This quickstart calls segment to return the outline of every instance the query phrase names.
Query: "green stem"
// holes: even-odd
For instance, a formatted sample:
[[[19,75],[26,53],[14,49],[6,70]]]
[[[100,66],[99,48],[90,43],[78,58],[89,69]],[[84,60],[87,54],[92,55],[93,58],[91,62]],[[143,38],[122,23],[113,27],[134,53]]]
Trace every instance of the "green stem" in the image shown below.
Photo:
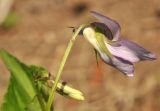
[[[61,76],[64,66],[71,50],[73,46],[74,42],[76,39],[76,38],[81,30],[85,25],[81,25],[76,31],[73,36],[69,42],[69,43],[66,50],[61,62],[59,69],[56,75],[55,81],[52,87],[50,95],[48,101],[46,105],[45,111],[50,111],[51,106],[53,102],[55,95],[56,88]]]
[[[40,92],[39,89],[38,83],[36,83],[35,86],[36,86],[36,90],[37,96],[40,106],[42,110],[43,111],[45,111],[45,104],[43,100]],[[38,81],[37,80],[37,82],[38,82]]]
[[[41,93],[37,93],[37,97],[41,107],[42,111],[45,111],[45,105],[41,95],[39,94]]]

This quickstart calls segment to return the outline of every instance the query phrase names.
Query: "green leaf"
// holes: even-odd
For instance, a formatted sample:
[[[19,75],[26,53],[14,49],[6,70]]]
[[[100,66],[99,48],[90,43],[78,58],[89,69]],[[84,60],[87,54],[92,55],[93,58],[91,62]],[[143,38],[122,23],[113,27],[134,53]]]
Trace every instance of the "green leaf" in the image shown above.
[[[1,49],[0,52],[0,56],[11,74],[8,89],[6,95],[5,95],[3,103],[0,111],[40,111],[44,110],[46,104],[51,90],[51,86],[53,85],[54,81],[50,80],[50,75],[48,71],[44,68],[43,67],[35,66],[34,65],[28,66],[19,61],[19,60],[10,54],[6,51]],[[78,90],[72,88],[66,85],[64,87],[63,83],[58,83],[56,90],[57,92],[63,96],[78,100],[84,100],[83,94]]]
[[[31,103],[27,106],[25,110],[28,111],[42,111],[40,108],[39,102],[36,96],[35,96]]]
[[[36,91],[34,83],[34,81],[30,68],[26,65],[22,63],[17,59],[13,56],[4,50],[1,49],[0,52],[0,56],[8,69],[11,72],[10,81],[7,92],[4,98],[4,101],[1,107],[1,111],[26,111],[25,108],[28,107],[33,100],[36,95]],[[40,111],[40,106],[39,109],[35,110],[36,111]]]

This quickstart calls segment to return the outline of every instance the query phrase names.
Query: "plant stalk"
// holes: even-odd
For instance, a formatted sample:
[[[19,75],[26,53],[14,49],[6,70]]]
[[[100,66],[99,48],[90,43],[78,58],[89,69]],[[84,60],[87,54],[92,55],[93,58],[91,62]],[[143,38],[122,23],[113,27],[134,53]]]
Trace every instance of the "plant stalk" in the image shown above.
[[[69,42],[66,50],[63,57],[58,71],[56,75],[55,81],[52,87],[50,95],[48,101],[46,105],[45,111],[50,111],[51,107],[52,104],[55,97],[55,93],[57,85],[61,77],[62,72],[64,68],[64,66],[69,55],[73,46],[74,42],[76,39],[76,38],[82,29],[82,27],[83,29],[85,25],[81,25],[76,31]]]

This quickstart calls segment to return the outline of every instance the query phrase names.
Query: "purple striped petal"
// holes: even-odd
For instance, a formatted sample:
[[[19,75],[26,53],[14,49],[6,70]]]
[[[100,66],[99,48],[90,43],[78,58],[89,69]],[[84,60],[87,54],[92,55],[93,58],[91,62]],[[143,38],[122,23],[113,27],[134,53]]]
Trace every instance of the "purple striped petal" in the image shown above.
[[[128,47],[128,49],[132,50],[135,54],[140,60],[155,60],[156,59],[156,55],[147,50],[139,45],[131,41],[127,40],[122,40],[121,39],[120,44],[126,47]]]
[[[139,60],[139,59],[135,53],[127,47],[123,45],[120,45],[114,46],[106,43],[108,49],[111,53],[111,54],[120,58],[124,58],[122,59],[132,62],[138,62]]]
[[[156,59],[155,55],[145,49],[133,42],[126,40],[122,40],[116,43],[120,44],[116,46],[111,45],[106,43],[107,47],[111,53],[115,56],[122,58],[125,60],[132,62],[137,62],[141,60],[152,60]]]
[[[118,57],[113,57],[111,62],[113,66],[117,68],[119,70],[126,75],[130,77],[133,77],[134,71],[134,67],[132,63],[128,61]]]
[[[91,11],[91,15],[95,17],[101,21],[105,24],[106,24],[106,26],[110,29],[111,33],[112,31],[113,39],[111,40],[116,41],[119,39],[120,35],[120,30],[121,30],[120,26],[116,21],[109,18],[103,15],[93,11]]]
[[[105,54],[101,52],[100,51],[100,56],[103,61],[108,64],[114,67],[120,71],[124,74],[130,77],[134,76],[134,67],[132,63],[128,61],[121,58],[115,56],[109,57]]]

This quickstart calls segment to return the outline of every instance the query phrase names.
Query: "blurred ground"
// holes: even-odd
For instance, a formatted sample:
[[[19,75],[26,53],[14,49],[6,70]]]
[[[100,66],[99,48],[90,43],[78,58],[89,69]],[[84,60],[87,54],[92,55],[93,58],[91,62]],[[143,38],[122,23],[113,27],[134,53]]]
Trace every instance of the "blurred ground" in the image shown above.
[[[160,0],[88,0],[15,0],[12,9],[14,11],[20,16],[20,20],[16,26],[9,30],[0,28],[0,48],[4,48],[28,64],[37,64],[46,67],[53,75],[57,70],[61,59],[68,42],[72,34],[71,29],[66,28],[69,26],[77,26],[81,24],[90,22],[96,20],[88,14],[90,10],[94,10],[117,20],[121,25],[123,38],[132,40],[140,44],[149,50],[157,54],[158,58],[160,54],[160,12]],[[160,63],[159,59],[152,62],[141,62],[135,65],[136,70],[134,78],[128,78],[113,68],[100,62],[100,67],[97,69],[94,51],[90,45],[80,36],[77,40],[65,68],[62,78],[68,83],[84,92],[86,100],[82,102],[78,102],[66,99],[58,95],[56,99],[56,110],[59,111],[121,111],[160,111]],[[9,74],[1,60],[0,63],[0,103],[2,103],[2,99],[7,87]]]

